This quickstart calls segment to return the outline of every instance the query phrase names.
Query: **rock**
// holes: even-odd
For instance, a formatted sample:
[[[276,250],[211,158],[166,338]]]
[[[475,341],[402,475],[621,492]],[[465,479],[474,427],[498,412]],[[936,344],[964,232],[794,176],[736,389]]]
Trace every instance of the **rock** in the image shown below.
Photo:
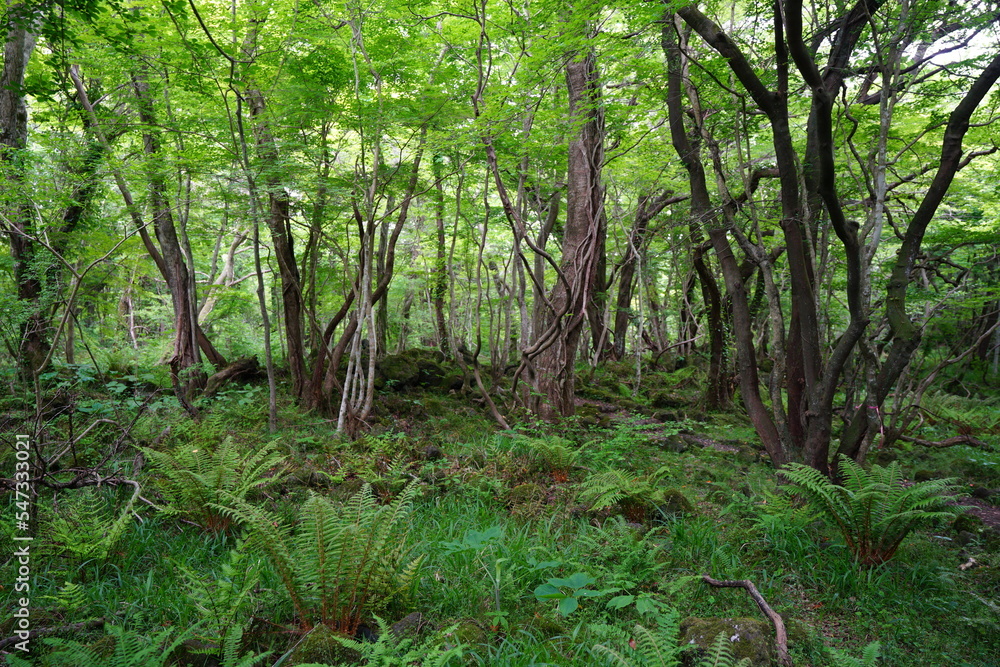
[[[396,355],[388,355],[377,364],[378,376],[376,388],[400,389],[420,386],[434,388],[450,388],[454,383],[454,378],[444,366],[444,356],[440,351],[415,348]]]
[[[453,634],[456,643],[471,645],[477,645],[482,644],[488,641],[488,634],[477,622],[470,620],[466,620],[459,623]]]
[[[413,612],[392,625],[390,630],[394,636],[401,637],[412,637],[421,635],[426,630],[432,627],[429,621],[419,612]]]
[[[353,664],[360,661],[361,655],[357,652],[345,647],[337,641],[338,635],[324,625],[319,625],[309,632],[293,650],[283,664],[291,667],[313,663],[323,663],[331,665],[346,664]]]
[[[718,635],[722,632],[730,641],[730,647],[736,661],[749,657],[753,666],[768,666],[774,664],[774,629],[767,621],[744,617],[734,618],[706,618],[690,617],[683,620],[680,627],[680,644],[697,647],[682,654],[682,665],[689,667],[695,665],[703,658]]]
[[[681,408],[688,407],[691,402],[682,396],[667,392],[661,391],[653,394],[650,398],[650,404],[655,408],[661,409],[676,408]]]
[[[441,449],[434,445],[427,445],[422,451],[422,458],[427,461],[437,461],[443,459],[444,455]]]
[[[989,500],[993,492],[989,489],[985,487],[977,486],[971,490],[971,496],[978,499],[983,500]]]
[[[676,489],[664,489],[657,500],[656,504],[660,513],[668,515],[673,514],[696,514],[695,506],[691,502],[683,493]]]
[[[982,528],[984,524],[981,518],[968,514],[961,514],[952,522],[952,528],[958,533],[965,532],[978,533]]]
[[[683,437],[678,434],[672,434],[656,442],[660,448],[666,451],[674,453],[683,453],[689,450],[690,447],[688,443]]]

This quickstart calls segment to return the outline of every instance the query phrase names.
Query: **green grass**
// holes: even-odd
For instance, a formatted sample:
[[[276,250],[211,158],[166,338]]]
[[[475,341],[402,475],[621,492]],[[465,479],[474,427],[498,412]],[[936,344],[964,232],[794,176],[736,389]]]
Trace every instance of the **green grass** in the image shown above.
[[[423,557],[415,599],[384,610],[389,623],[417,610],[439,630],[458,623],[454,640],[467,644],[465,665],[605,665],[607,661],[592,651],[600,643],[625,651],[636,623],[652,627],[656,607],[676,609],[680,616],[762,618],[755,604],[739,589],[711,589],[699,580],[702,573],[721,579],[750,579],[793,629],[791,650],[797,665],[836,665],[828,646],[859,656],[870,641],[881,641],[885,667],[915,667],[932,664],[987,666],[1000,663],[1000,612],[989,604],[1000,596],[1000,555],[985,535],[962,548],[949,527],[914,531],[891,561],[871,568],[858,568],[836,533],[778,490],[776,474],[764,464],[729,453],[695,449],[679,455],[663,451],[632,423],[557,433],[582,447],[580,465],[564,483],[555,480],[518,438],[489,432],[482,424],[448,431],[458,419],[443,415],[405,435],[386,420],[375,433],[352,443],[333,436],[328,423],[283,404],[288,426],[278,434],[280,451],[289,457],[290,473],[271,488],[248,494],[247,499],[293,525],[310,489],[341,503],[364,481],[382,480],[389,495],[395,479],[420,481],[407,540],[414,557]],[[176,563],[208,581],[221,578],[239,536],[234,534],[213,535],[137,502],[129,528],[105,559],[81,562],[69,556],[49,555],[32,563],[35,627],[75,623],[101,616],[150,638],[166,627],[186,628],[203,619]],[[693,515],[651,516],[643,526],[629,525],[610,508],[591,511],[579,496],[586,475],[622,459],[635,476],[669,466],[664,483],[681,489],[698,507]],[[251,447],[270,441],[263,412],[239,405],[244,393],[234,392],[206,407],[206,420],[196,426],[177,413],[138,426],[147,443],[169,423],[175,424],[163,448],[187,442],[218,444],[222,432]],[[264,560],[249,604],[239,614],[245,629],[243,649],[284,654],[300,637],[293,607],[275,569]],[[991,482],[997,452],[955,449],[947,452],[898,452],[904,471],[921,464],[975,483]],[[609,593],[580,600],[580,607],[564,618],[551,601],[538,601],[532,591],[550,580],[582,572],[595,580],[591,588]],[[111,521],[132,490],[101,487],[96,508]],[[729,415],[705,433],[745,434]],[[86,644],[99,640],[105,632],[99,629],[64,636]],[[421,453],[430,444],[442,449],[446,458],[430,463]],[[43,489],[39,502],[58,512],[62,502]],[[13,562],[0,566],[0,584],[13,580]],[[957,567],[971,555],[984,566],[962,572]],[[956,470],[953,462],[975,457],[974,468]],[[136,478],[145,488],[152,485],[151,469]],[[10,497],[0,505],[4,517],[14,515]],[[39,548],[45,541],[45,524],[38,527]],[[7,586],[3,603],[13,606],[12,592]],[[118,464],[128,471],[129,451]]]

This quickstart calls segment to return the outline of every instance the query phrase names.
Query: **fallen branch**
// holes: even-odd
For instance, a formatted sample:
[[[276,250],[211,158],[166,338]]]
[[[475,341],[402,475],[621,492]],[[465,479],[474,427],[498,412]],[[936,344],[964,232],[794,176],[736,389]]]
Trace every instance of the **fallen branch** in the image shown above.
[[[0,640],[0,650],[19,642],[28,640],[29,641],[38,637],[54,634],[59,634],[87,630],[101,626],[105,623],[104,617],[96,619],[62,626],[43,628],[29,631],[27,638],[16,636],[8,637]]]
[[[724,581],[716,580],[708,575],[702,575],[703,581],[714,587],[723,587],[744,588],[756,603],[761,610],[771,621],[775,627],[777,656],[779,664],[788,667],[793,665],[788,651],[786,630],[782,617],[772,609],[750,580],[730,580]]]
[[[977,447],[986,447],[985,443],[969,435],[960,435],[938,441],[932,441],[920,439],[910,436],[900,435],[897,439],[907,442],[911,442],[918,445],[930,447],[944,448],[959,445],[967,445]]]

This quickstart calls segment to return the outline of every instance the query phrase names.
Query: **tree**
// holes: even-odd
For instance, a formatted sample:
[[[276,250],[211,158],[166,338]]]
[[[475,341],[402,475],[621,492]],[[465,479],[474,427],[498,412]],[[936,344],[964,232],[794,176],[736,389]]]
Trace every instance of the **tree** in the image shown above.
[[[864,266],[858,227],[847,218],[838,185],[834,131],[835,100],[850,75],[866,71],[857,49],[872,15],[888,10],[888,3],[862,0],[819,27],[811,45],[804,41],[802,3],[794,0],[774,6],[771,36],[777,76],[769,86],[731,36],[692,4],[678,10],[678,15],[722,58],[747,97],[769,121],[780,189],[781,223],[791,285],[790,311],[784,355],[787,410],[776,400],[769,411],[759,398],[753,346],[743,286],[734,273],[726,230],[715,230],[712,243],[720,259],[733,305],[743,400],[768,453],[777,466],[796,459],[827,473],[835,397],[845,365],[870,323],[863,296]],[[961,144],[971,116],[1000,74],[1000,57],[985,66],[951,115],[943,136],[941,162],[938,172],[906,228],[886,297],[886,314],[892,330],[893,345],[878,374],[877,391],[869,394],[865,409],[879,408],[919,341],[919,330],[905,313],[905,295],[922,236],[962,163]],[[826,223],[836,235],[846,270],[846,288],[849,322],[827,354],[823,351],[817,279]],[[799,155],[789,107],[795,89],[790,75],[793,64],[811,96],[803,156]],[[951,21],[955,10],[949,9],[926,20]],[[857,458],[862,450],[849,444],[842,448]],[[862,430],[866,416],[855,415],[854,420]],[[844,443],[860,442],[848,430]],[[899,92],[883,88],[882,96]]]

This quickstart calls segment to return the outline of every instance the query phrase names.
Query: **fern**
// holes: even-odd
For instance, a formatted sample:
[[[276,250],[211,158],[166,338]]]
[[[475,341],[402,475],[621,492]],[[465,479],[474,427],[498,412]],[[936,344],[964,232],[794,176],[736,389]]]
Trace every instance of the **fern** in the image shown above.
[[[643,522],[654,509],[665,502],[667,489],[661,486],[670,469],[666,466],[662,466],[650,475],[634,475],[618,469],[612,469],[591,476],[582,483],[580,496],[581,500],[591,505],[591,509],[596,510],[617,505],[630,521]]]
[[[46,664],[59,667],[164,667],[173,653],[189,636],[191,629],[182,632],[171,641],[174,628],[168,628],[147,639],[133,631],[112,625],[107,627],[108,635],[114,638],[114,652],[109,656],[98,650],[75,641],[52,638],[44,639],[45,643],[56,649],[46,657]]]
[[[864,648],[860,659],[852,657],[845,652],[837,649],[830,649],[834,659],[833,667],[875,667],[881,654],[881,643],[876,641],[869,644]]]
[[[561,483],[568,481],[569,472],[577,463],[580,457],[580,450],[572,448],[573,443],[567,439],[556,437],[552,437],[545,439],[528,439],[526,443],[531,453],[532,457],[539,466],[551,475],[554,481]]]
[[[260,580],[263,561],[246,553],[244,541],[237,541],[236,547],[229,552],[228,561],[222,564],[219,572],[207,578],[174,560],[173,565],[184,575],[186,595],[202,618],[206,632],[202,638],[211,641],[218,641],[224,645],[230,636],[237,631],[242,635],[242,624],[250,614],[254,591]]]
[[[83,561],[93,560],[102,561],[107,560],[130,526],[135,493],[115,519],[111,520],[107,518],[108,509],[106,504],[91,487],[82,490],[64,503],[59,512],[50,514],[47,518],[48,526],[47,531],[52,543],[49,548],[56,554],[70,554]]]
[[[422,641],[411,636],[395,634],[384,619],[376,615],[375,618],[379,627],[379,634],[376,642],[361,642],[345,637],[333,637],[336,641],[345,647],[359,653],[368,667],[407,667],[411,665],[419,665],[423,667],[443,667],[452,659],[462,657],[464,648],[462,644],[446,646],[446,638],[458,628],[457,624]]]
[[[71,612],[81,609],[87,602],[83,586],[67,581],[66,581],[55,596],[42,596],[42,599],[54,601],[50,608],[64,610]]]
[[[850,552],[861,566],[874,566],[891,559],[906,536],[916,528],[946,518],[950,518],[964,509],[950,504],[953,494],[959,491],[953,479],[931,480],[910,485],[905,483],[897,461],[885,468],[874,464],[869,471],[842,455],[839,468],[843,485],[834,484],[816,469],[800,464],[788,464],[780,472],[819,514],[840,531]]]
[[[409,515],[417,486],[411,482],[390,505],[378,506],[370,485],[366,485],[341,508],[320,496],[312,494],[303,505],[298,528],[294,536],[271,514],[245,503],[236,503],[234,507],[219,506],[219,510],[247,524],[251,530],[250,541],[270,558],[288,592],[300,621],[307,628],[321,622],[340,634],[353,635],[365,615],[381,611],[392,601],[410,598],[416,583],[421,559],[410,560],[405,542],[410,525]]]
[[[698,663],[697,667],[750,667],[751,663],[750,658],[743,658],[737,662],[731,650],[730,641],[724,632],[718,635],[711,646],[706,656]]]
[[[680,656],[682,648],[678,646],[679,614],[672,609],[665,613],[658,614],[656,620],[656,629],[652,630],[637,624],[633,631],[633,638],[630,644],[635,654],[627,655],[603,645],[596,645],[593,650],[597,654],[606,656],[622,667],[677,667],[680,663]]]
[[[201,445],[181,445],[170,454],[143,447],[143,453],[162,476],[161,489],[167,501],[166,511],[182,516],[214,534],[226,532],[233,527],[231,515],[220,511],[217,506],[229,498],[241,503],[253,488],[265,485],[274,479],[266,473],[284,462],[285,457],[275,451],[278,442],[271,442],[251,454],[242,454],[231,437],[227,437],[213,452]]]

